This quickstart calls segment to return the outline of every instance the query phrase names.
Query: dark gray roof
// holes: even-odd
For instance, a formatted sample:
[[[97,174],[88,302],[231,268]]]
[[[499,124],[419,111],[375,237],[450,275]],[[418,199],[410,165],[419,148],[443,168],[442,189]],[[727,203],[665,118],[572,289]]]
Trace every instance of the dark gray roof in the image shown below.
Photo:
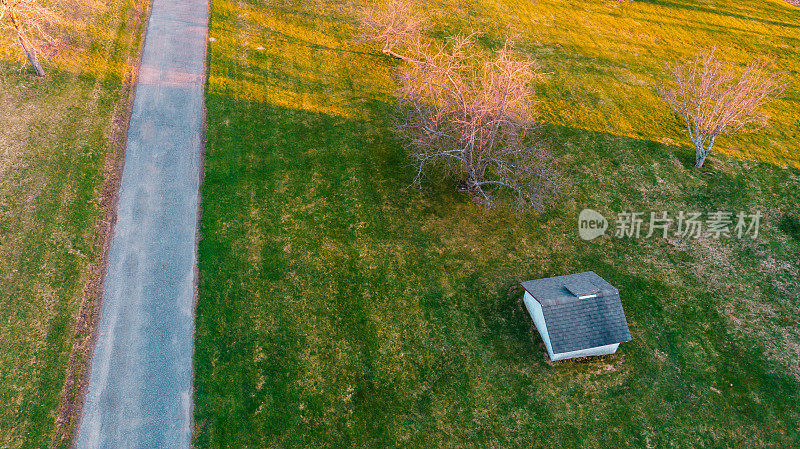
[[[590,271],[576,274],[529,281],[522,283],[523,288],[541,304],[548,333],[550,337],[553,353],[562,353],[629,341],[631,337],[620,299],[618,290],[595,273]],[[577,295],[592,294],[596,292],[598,296],[591,298],[579,299]]]

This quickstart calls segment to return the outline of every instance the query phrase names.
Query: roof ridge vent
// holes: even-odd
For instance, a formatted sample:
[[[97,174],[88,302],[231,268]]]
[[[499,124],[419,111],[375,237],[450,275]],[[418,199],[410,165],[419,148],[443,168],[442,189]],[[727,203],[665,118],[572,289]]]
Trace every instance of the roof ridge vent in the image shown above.
[[[594,284],[587,280],[582,278],[572,278],[565,281],[563,285],[566,290],[579,299],[590,299],[599,296],[601,289]]]

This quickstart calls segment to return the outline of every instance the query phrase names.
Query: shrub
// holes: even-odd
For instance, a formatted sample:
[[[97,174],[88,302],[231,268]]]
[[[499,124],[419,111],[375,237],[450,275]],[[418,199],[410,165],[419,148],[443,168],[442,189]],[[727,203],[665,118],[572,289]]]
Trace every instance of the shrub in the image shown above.
[[[440,167],[460,178],[466,190],[487,205],[493,205],[500,191],[511,193],[520,208],[541,207],[559,184],[557,175],[549,169],[549,155],[536,141],[534,130],[538,127],[530,91],[539,75],[530,61],[514,55],[508,44],[491,57],[484,57],[475,51],[471,37],[450,38],[449,45],[440,47],[435,54],[424,55],[420,61],[406,65],[400,72],[399,98],[402,112],[399,128],[409,141],[410,153],[417,167],[416,182],[421,181],[429,167]]]

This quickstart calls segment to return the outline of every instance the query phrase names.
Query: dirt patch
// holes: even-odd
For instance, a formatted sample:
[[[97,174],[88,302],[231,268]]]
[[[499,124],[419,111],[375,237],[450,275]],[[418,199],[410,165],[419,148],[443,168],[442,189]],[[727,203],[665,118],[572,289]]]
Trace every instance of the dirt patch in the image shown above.
[[[101,250],[99,259],[90,266],[88,279],[82,291],[81,302],[74,328],[74,335],[66,372],[65,382],[61,392],[60,401],[55,421],[55,432],[50,448],[69,447],[75,436],[81,413],[90,373],[89,366],[96,336],[109,248],[116,216],[116,207],[123,166],[127,132],[132,109],[145,26],[149,13],[149,1],[140,0],[133,7],[126,22],[125,31],[133,36],[133,43],[128,61],[128,68],[119,91],[121,100],[115,109],[110,122],[108,137],[111,150],[104,165],[104,185],[99,199],[101,208],[101,218],[97,225],[98,229],[98,244]]]

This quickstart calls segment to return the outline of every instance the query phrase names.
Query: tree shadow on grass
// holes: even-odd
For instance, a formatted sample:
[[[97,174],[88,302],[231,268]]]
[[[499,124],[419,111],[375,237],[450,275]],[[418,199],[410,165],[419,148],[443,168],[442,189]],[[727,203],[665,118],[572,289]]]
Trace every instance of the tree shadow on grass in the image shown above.
[[[781,219],[779,226],[779,228],[789,236],[796,241],[800,241],[800,219],[797,215],[793,214],[785,214]]]

